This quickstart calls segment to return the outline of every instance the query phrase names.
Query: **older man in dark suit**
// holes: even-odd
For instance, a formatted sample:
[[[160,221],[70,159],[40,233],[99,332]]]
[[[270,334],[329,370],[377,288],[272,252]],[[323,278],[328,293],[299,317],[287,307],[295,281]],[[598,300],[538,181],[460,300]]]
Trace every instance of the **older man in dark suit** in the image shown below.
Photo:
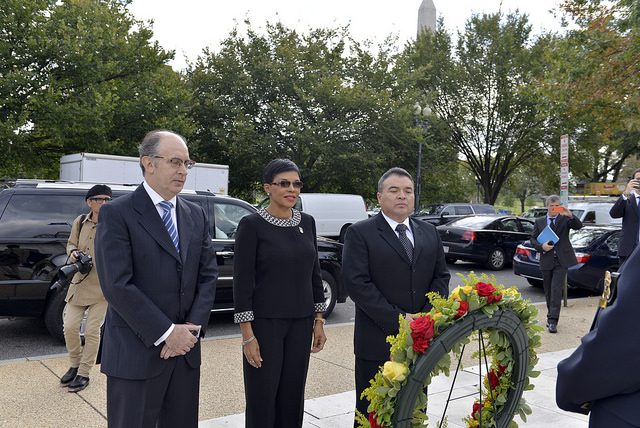
[[[620,238],[618,245],[618,254],[620,266],[625,262],[628,257],[638,244],[640,236],[640,212],[638,204],[640,203],[640,169],[637,168],[622,194],[610,210],[610,214],[612,218],[622,218],[622,228]]]
[[[139,148],[144,181],[135,191],[101,208],[96,240],[96,256],[100,283],[109,306],[106,317],[101,371],[107,375],[107,417],[109,427],[197,427],[198,417],[200,366],[200,338],[204,335],[213,303],[218,272],[209,232],[208,220],[202,207],[181,199],[177,195],[182,190],[189,168],[193,165],[184,138],[170,131],[153,131],[146,136]]]
[[[368,402],[360,397],[380,366],[390,359],[390,346],[386,341],[387,336],[398,332],[400,315],[412,322],[414,314],[429,311],[431,306],[425,294],[432,291],[444,296],[448,296],[450,275],[446,265],[442,243],[435,227],[427,222],[408,218],[414,207],[414,186],[410,174],[402,168],[392,168],[381,177],[378,184],[378,200],[382,211],[372,218],[358,222],[347,230],[343,253],[343,278],[351,298],[356,304],[354,343],[357,404],[356,409],[367,417]]]
[[[543,286],[545,294],[547,309],[547,328],[550,333],[557,333],[557,326],[560,313],[561,301],[568,268],[577,264],[577,260],[569,238],[569,229],[579,230],[583,225],[579,218],[574,216],[568,208],[560,206],[560,198],[556,195],[550,195],[545,201],[548,211],[548,215],[536,219],[530,241],[540,256],[540,268],[543,278]],[[538,242],[539,235],[548,226],[553,230],[559,239],[554,245],[550,245],[550,241]],[[561,213],[555,212],[557,208]]]
[[[636,249],[621,269],[617,285],[617,297],[612,305],[599,312],[597,327],[582,338],[581,344],[572,355],[558,364],[558,375],[556,387],[556,401],[560,408],[569,411],[586,414],[590,412],[589,428],[628,428],[640,426],[640,370],[638,370],[638,355],[640,355],[640,339],[637,328],[638,320],[638,302],[640,302],[640,288],[637,283],[640,273],[640,251]]]

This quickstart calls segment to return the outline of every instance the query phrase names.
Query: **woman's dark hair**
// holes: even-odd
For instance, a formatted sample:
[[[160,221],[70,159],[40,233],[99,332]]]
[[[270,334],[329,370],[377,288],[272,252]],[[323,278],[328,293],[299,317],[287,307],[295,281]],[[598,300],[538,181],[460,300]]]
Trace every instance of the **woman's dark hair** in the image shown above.
[[[263,174],[263,183],[267,184],[271,184],[275,176],[280,173],[290,171],[295,171],[300,177],[300,172],[296,164],[292,161],[288,159],[282,159],[278,158],[271,161],[265,168]]]

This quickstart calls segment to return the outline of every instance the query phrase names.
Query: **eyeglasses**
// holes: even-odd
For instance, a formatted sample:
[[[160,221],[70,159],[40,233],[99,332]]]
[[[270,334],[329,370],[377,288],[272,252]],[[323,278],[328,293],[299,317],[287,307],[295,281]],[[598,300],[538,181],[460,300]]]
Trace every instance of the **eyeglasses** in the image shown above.
[[[88,199],[91,201],[98,202],[96,203],[100,204],[111,201],[113,199],[110,197],[103,198],[99,197],[92,197]]]
[[[196,162],[192,160],[188,160],[184,161],[180,159],[176,158],[168,158],[160,156],[152,156],[155,158],[159,158],[168,160],[172,166],[176,168],[180,168],[183,164],[185,165],[187,169],[191,169],[196,163]]]
[[[273,182],[270,184],[275,185],[285,188],[288,188],[293,184],[294,188],[299,189],[303,188],[303,182],[299,181],[294,181],[293,183],[289,181],[287,180],[281,180],[279,183]]]

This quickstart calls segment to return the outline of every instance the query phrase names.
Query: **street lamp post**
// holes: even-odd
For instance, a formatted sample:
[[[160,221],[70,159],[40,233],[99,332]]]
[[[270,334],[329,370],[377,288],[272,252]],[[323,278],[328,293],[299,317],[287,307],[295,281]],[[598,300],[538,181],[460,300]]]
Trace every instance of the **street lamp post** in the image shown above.
[[[417,172],[416,176],[415,203],[414,211],[418,212],[420,204],[421,176],[421,169],[422,147],[422,140],[419,141],[418,153]],[[416,102],[416,113],[421,118],[416,120],[418,126],[419,125],[426,135],[428,129],[428,116],[430,116],[432,112],[428,104],[424,109]]]

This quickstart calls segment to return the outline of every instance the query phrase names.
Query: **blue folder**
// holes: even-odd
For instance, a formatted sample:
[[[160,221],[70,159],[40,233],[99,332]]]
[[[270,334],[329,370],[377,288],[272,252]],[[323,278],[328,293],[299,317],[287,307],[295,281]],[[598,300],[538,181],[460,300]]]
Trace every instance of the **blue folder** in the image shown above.
[[[559,238],[553,230],[548,226],[540,233],[541,234],[537,237],[537,241],[542,244],[551,241],[555,244],[559,241]]]

